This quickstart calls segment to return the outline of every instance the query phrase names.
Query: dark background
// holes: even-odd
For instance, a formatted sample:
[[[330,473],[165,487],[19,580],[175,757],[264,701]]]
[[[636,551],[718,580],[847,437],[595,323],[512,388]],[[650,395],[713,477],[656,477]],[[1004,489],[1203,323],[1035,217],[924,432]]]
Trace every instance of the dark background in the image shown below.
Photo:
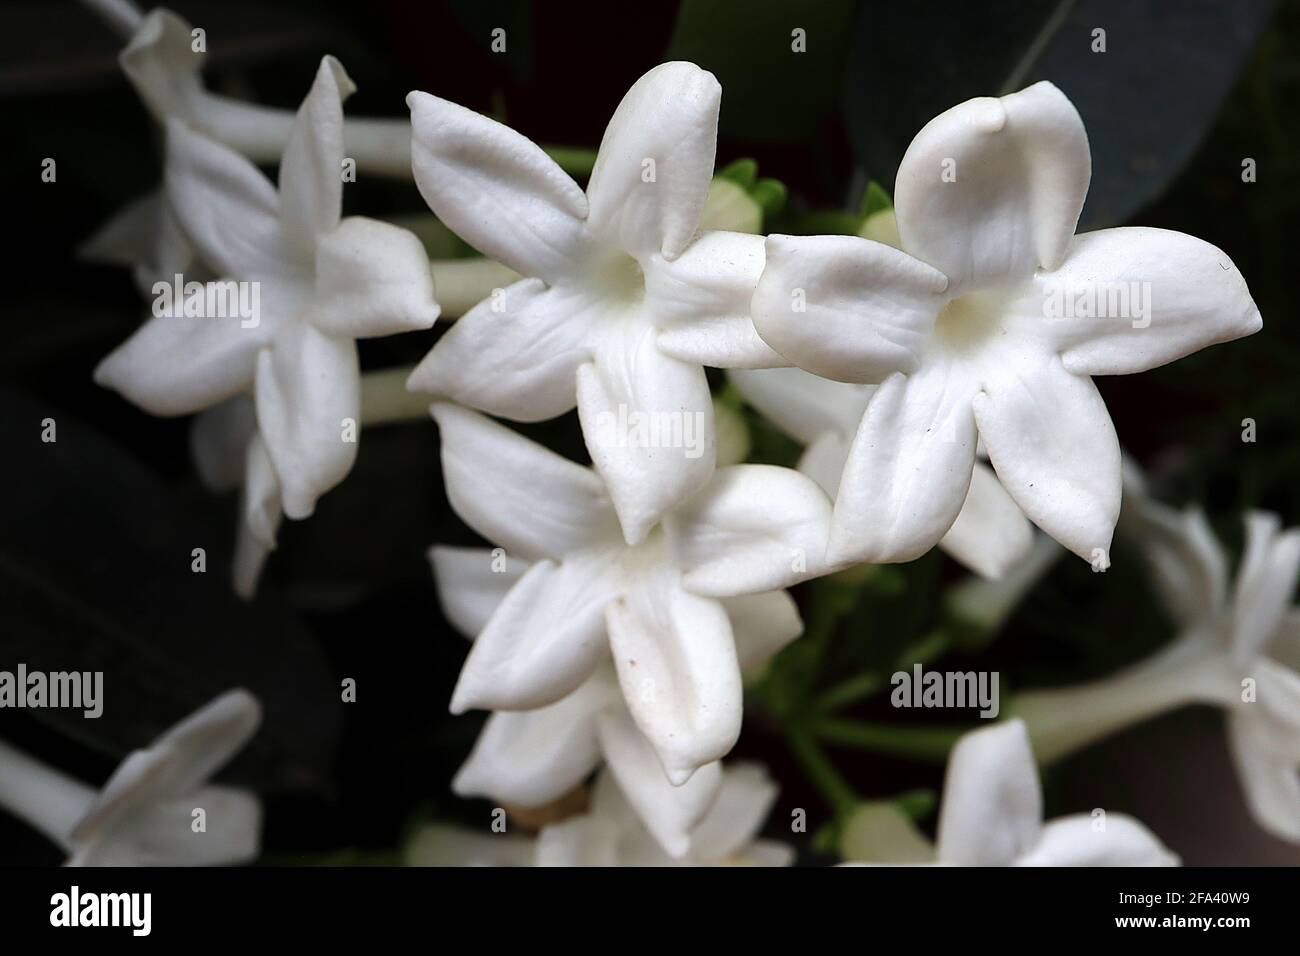
[[[160,172],[156,128],[115,66],[120,40],[75,3],[0,3],[4,280],[0,290],[0,668],[105,670],[107,708],[97,722],[53,712],[0,712],[0,736],[91,782],[100,783],[122,756],[225,688],[244,684],[262,699],[268,716],[259,737],[222,779],[254,787],[266,799],[265,862],[384,862],[412,821],[430,816],[483,821],[486,806],[454,799],[446,785],[476,735],[480,717],[449,718],[445,707],[466,646],[441,618],[424,554],[429,543],[474,540],[446,507],[432,422],[367,430],[355,470],[306,523],[286,523],[255,603],[241,604],[228,587],[236,502],[204,492],[189,461],[186,421],[153,419],[90,382],[94,364],[132,331],[143,312],[128,272],[77,262],[74,248],[127,201],[156,187]],[[1160,476],[1167,501],[1202,504],[1231,548],[1240,548],[1242,508],[1264,506],[1298,520],[1296,227],[1300,193],[1300,2],[1178,2],[703,2],[599,5],[372,0],[368,3],[176,3],[173,8],[208,32],[210,88],[296,108],[323,52],[338,55],[358,85],[347,114],[405,116],[404,94],[419,88],[496,115],[539,142],[595,148],[611,112],[634,79],[665,58],[690,58],[719,75],[724,91],[717,164],[751,156],[791,194],[769,232],[851,232],[868,178],[892,190],[893,170],[912,135],[934,114],[971,96],[998,94],[1051,78],[1076,102],[1091,136],[1094,176],[1082,229],[1136,222],[1191,232],[1226,250],[1246,277],[1266,320],[1262,333],[1143,375],[1099,381],[1124,446]],[[1067,762],[1046,777],[1049,816],[1101,806],[1138,815],[1189,863],[1300,863],[1300,852],[1262,834],[1245,813],[1215,712],[1190,709],[1128,732]],[[1120,552],[1104,577],[1063,560],[979,661],[1016,687],[1083,680],[1145,654],[1171,635],[1136,563]],[[865,593],[843,627],[819,685],[889,656],[933,625],[943,586],[961,573],[937,552],[899,569],[895,591]],[[770,830],[817,860],[809,838],[782,833],[792,807],[807,807],[813,830],[830,816],[761,708],[751,707],[737,754],[766,760],[783,786]],[[940,786],[940,766],[835,750],[835,762],[865,797]],[[413,186],[362,176],[345,193],[345,210],[379,217],[426,211]],[[59,863],[59,851],[24,826],[0,814],[0,863]],[[362,343],[365,368],[414,364],[442,331]],[[572,419],[528,429],[577,459],[584,454]],[[758,454],[787,462],[795,450],[758,426]],[[190,573],[191,548],[207,548],[208,574]],[[358,702],[339,703],[339,680],[357,679]],[[40,443],[40,420],[57,419],[58,444]],[[878,721],[899,719],[879,700],[860,712]],[[491,29],[507,29],[507,54],[489,52]],[[40,182],[41,159],[58,159],[57,183]],[[792,28],[807,30],[807,53],[790,52]],[[1257,160],[1258,182],[1241,182],[1244,157]],[[1245,417],[1257,421],[1257,443],[1239,440]],[[1090,51],[1095,27],[1107,30],[1107,52]]]

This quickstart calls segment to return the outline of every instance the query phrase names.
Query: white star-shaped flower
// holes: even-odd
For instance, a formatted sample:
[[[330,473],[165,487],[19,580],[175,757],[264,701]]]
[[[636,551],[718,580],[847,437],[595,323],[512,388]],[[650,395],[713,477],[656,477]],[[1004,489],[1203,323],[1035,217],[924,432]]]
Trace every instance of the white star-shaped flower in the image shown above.
[[[166,732],[148,747],[129,754],[99,791],[63,775],[0,742],[0,803],[41,829],[69,853],[68,866],[157,866],[212,865],[246,862],[258,854],[262,809],[256,796],[242,790],[208,784],[208,779],[237,753],[254,734],[261,720],[261,704],[247,691],[233,690],[221,695]],[[203,810],[203,828],[195,828],[195,810]]]
[[[557,702],[532,711],[498,711],[489,718],[470,755],[453,780],[453,791],[462,796],[481,796],[515,806],[538,807],[555,802],[581,783],[599,764],[607,765],[638,815],[666,853],[676,858],[689,854],[691,833],[715,804],[723,777],[720,761],[703,765],[681,787],[670,784],[652,745],[631,719],[612,660],[604,659],[581,685]],[[488,550],[434,546],[430,553],[443,610],[462,634],[478,635],[530,564],[519,557],[508,561]],[[793,599],[783,590],[723,599],[736,645],[737,662],[743,674],[756,671],[803,630]]]
[[[176,311],[204,311],[222,287],[229,302],[237,281],[258,306],[254,315],[158,314],[100,364],[95,378],[156,415],[188,415],[251,389],[255,397],[258,431],[279,487],[284,513],[295,519],[311,514],[317,497],[341,481],[355,460],[359,425],[359,372],[355,339],[430,327],[438,315],[427,256],[414,234],[362,216],[340,219],[343,181],[342,101],[354,88],[337,60],[326,56],[296,119],[281,161],[279,191],[246,158],[172,120],[168,127],[166,186],[168,202],[193,246],[222,279],[185,294]]]
[[[1004,488],[1029,518],[1066,547],[1094,563],[1107,555],[1120,504],[1120,451],[1111,420],[1090,376],[1139,372],[1260,329],[1261,319],[1240,274],[1221,250],[1185,234],[1150,228],[1123,228],[1073,235],[1089,182],[1090,159],[1085,129],[1071,102],[1052,84],[1042,82],[1007,97],[972,99],[936,117],[914,139],[899,167],[894,199],[902,250],[853,236],[767,237],[765,268],[753,298],[752,320],[763,339],[795,365],[835,381],[878,384],[852,441],[837,493],[828,556],[829,561],[909,561],[933,547],[950,530],[969,494],[979,437]]]
[[[682,503],[633,546],[625,541],[606,487],[597,473],[565,459],[481,415],[446,402],[432,409],[441,429],[443,473],[451,506],[471,527],[505,551],[506,559],[532,562],[499,602],[492,561],[440,560],[441,588],[453,620],[472,630],[485,618],[452,697],[451,710],[531,711],[562,701],[575,712],[596,712],[600,704],[575,694],[609,658],[628,710],[674,785],[684,785],[693,772],[728,753],[740,730],[742,681],[730,614],[762,606],[773,618],[758,630],[778,641],[798,619],[786,595],[764,595],[816,574],[831,504],[814,482],[791,470],[755,464],[720,469],[708,486]],[[568,751],[565,772],[581,777],[591,762],[590,747]],[[591,721],[572,720],[575,734],[589,732]],[[590,697],[600,698],[601,681],[589,682]],[[758,595],[747,602],[723,603],[747,595]]]
[[[730,232],[697,232],[713,173],[720,86],[712,75],[687,62],[661,64],[637,81],[624,98],[606,131],[586,193],[537,146],[521,135],[472,111],[423,93],[411,93],[413,170],[419,190],[439,218],[481,252],[527,277],[490,296],[456,323],[412,375],[409,385],[515,421],[536,421],[564,414],[576,405],[592,460],[606,482],[629,544],[640,543],[666,512],[706,483],[714,469],[712,404],[703,366],[766,367],[788,364],[760,341],[749,318],[749,301],[763,262],[762,237]],[[613,440],[605,423],[626,419],[699,421],[702,454]]]
[[[967,866],[1174,866],[1180,862],[1141,822],[1123,814],[1078,814],[1043,823],[1041,786],[1025,726],[1021,721],[1013,720],[963,735],[951,753],[945,778],[936,844],[932,845],[894,804],[864,804],[848,821],[841,846],[852,862],[887,864],[931,864]]]
[[[616,866],[633,867],[746,865],[751,866],[787,866],[793,859],[793,851],[783,843],[755,838],[776,799],[777,788],[761,765],[742,763],[728,766],[722,773],[716,801],[692,830],[689,853],[671,857],[648,831],[622,791],[614,774],[605,771],[595,780],[589,812],[543,828],[535,839],[507,834],[486,835],[441,825],[421,829],[406,850],[409,865],[440,866]]]
[[[1277,515],[1254,511],[1246,517],[1246,546],[1230,596],[1228,558],[1199,509],[1179,512],[1150,498],[1136,469],[1126,470],[1125,508],[1120,527],[1141,545],[1164,603],[1181,631],[1176,640],[1157,654],[1106,679],[1079,686],[1017,695],[1011,707],[1028,722],[1040,760],[1056,759],[1114,731],[1184,705],[1198,703],[1221,707],[1227,712],[1229,744],[1251,812],[1261,827],[1282,839],[1300,843],[1300,611],[1291,603],[1300,571],[1300,527],[1282,531]]]

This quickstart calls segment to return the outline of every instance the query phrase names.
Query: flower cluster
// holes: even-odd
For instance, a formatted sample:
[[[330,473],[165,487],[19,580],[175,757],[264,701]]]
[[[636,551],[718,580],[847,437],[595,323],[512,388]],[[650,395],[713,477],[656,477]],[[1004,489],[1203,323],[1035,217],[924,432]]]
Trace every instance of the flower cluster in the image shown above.
[[[853,236],[762,236],[744,189],[718,187],[714,166],[722,86],[694,63],[662,63],[632,85],[610,120],[584,190],[544,149],[503,124],[423,91],[409,94],[410,125],[343,120],[352,81],[327,55],[296,115],[237,104],[204,90],[184,20],[158,10],[141,21],[121,61],[165,132],[165,187],[95,238],[88,252],[133,262],[139,283],[200,269],[173,311],[155,315],[99,365],[94,379],[155,416],[196,414],[195,457],[212,487],[244,487],[236,588],[249,597],[283,515],[302,520],[352,469],[361,425],[430,409],[439,429],[445,490],[454,511],[490,548],[432,548],[433,578],[447,617],[473,641],[449,705],[492,712],[453,789],[517,808],[547,808],[592,785],[588,811],[545,826],[535,839],[428,828],[410,846],[410,861],[527,864],[788,863],[786,848],[754,839],[776,796],[761,767],[723,764],[741,732],[745,677],[799,637],[804,625],[787,587],[857,565],[912,561],[938,544],[979,575],[1022,592],[1061,546],[1104,569],[1121,508],[1121,451],[1093,376],[1138,373],[1262,327],[1244,279],[1221,250],[1182,233],[1136,227],[1074,234],[1090,180],[1089,142],[1076,108],[1050,83],[954,106],[919,131],[899,166],[892,210]],[[1159,658],[1096,686],[1018,695],[1014,721],[966,736],[952,752],[936,846],[888,804],[860,808],[842,836],[846,855],[858,861],[1046,865],[1176,863],[1150,832],[1126,816],[1044,822],[1036,767],[1108,731],[1186,700],[1211,701],[1230,710],[1234,750],[1253,811],[1267,829],[1300,842],[1300,644],[1289,599],[1300,565],[1300,534],[1255,514],[1234,598],[1228,600],[1224,558],[1199,515],[1170,513],[1130,477],[1122,526],[1137,536],[1185,633]],[[149,837],[256,726],[254,704],[225,697],[125,764],[93,804],[78,790],[54,801],[44,827],[82,863],[165,857],[166,837]],[[408,172],[436,219],[485,257],[470,274],[434,264],[414,232],[342,213],[347,157],[387,174]],[[797,469],[742,462],[722,433],[707,368],[806,449]],[[439,316],[445,274],[458,317],[413,371],[390,370],[365,414],[356,340],[429,329]],[[536,423],[575,411],[591,467],[567,459],[496,420]],[[232,849],[193,861],[245,858],[255,850],[256,806],[215,791]],[[256,287],[257,315],[208,315],[216,288]],[[992,620],[1015,598],[981,596]],[[253,165],[279,155],[277,186]]]

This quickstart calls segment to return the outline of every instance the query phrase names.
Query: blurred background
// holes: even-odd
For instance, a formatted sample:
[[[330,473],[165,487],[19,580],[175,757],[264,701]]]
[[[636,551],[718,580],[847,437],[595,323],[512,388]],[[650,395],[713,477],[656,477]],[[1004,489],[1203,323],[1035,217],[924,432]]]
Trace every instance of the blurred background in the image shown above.
[[[117,68],[118,38],[76,3],[47,1],[0,4],[3,224],[9,238],[0,303],[0,449],[0,668],[104,670],[106,709],[98,721],[58,711],[0,711],[0,737],[88,781],[101,782],[123,756],[226,688],[245,685],[264,701],[263,731],[221,779],[255,788],[267,804],[263,863],[391,862],[411,822],[432,817],[483,822],[487,805],[455,799],[447,784],[477,734],[482,716],[450,717],[445,708],[467,645],[441,617],[424,553],[429,544],[476,541],[446,505],[433,422],[367,429],[355,470],[307,522],[286,522],[255,602],[239,602],[228,584],[236,502],[204,491],[188,455],[188,421],[154,419],[91,383],[91,369],[145,314],[129,272],[79,262],[74,252],[109,216],[160,182],[158,130]],[[1093,152],[1093,179],[1081,229],[1138,223],[1190,232],[1224,249],[1245,275],[1266,322],[1262,333],[1149,373],[1099,382],[1123,445],[1153,473],[1159,495],[1171,504],[1199,503],[1236,554],[1244,508],[1264,506],[1300,523],[1300,321],[1294,318],[1300,166],[1300,0],[1098,0],[968,3],[710,0],[634,5],[405,0],[176,3],[171,7],[208,32],[209,88],[273,105],[296,108],[323,53],[337,54],[359,87],[347,114],[405,117],[404,95],[419,88],[498,117],[540,143],[594,148],[623,92],[651,65],[686,58],[716,73],[724,88],[717,165],[748,157],[789,189],[785,208],[765,224],[770,233],[856,233],[868,182],[891,189],[897,164],[912,135],[935,114],[971,96],[1003,94],[1046,78],[1060,86],[1083,114]],[[1189,864],[1300,864],[1300,850],[1267,837],[1246,814],[1216,711],[1191,708],[1126,732],[1051,769],[1045,777],[1048,816],[1102,807],[1138,816]],[[945,658],[944,668],[999,670],[1004,690],[1086,680],[1143,656],[1173,636],[1136,558],[1118,547],[1107,575],[1063,559],[987,648]],[[811,673],[795,653],[775,662],[778,683],[815,689],[888,662],[937,622],[943,591],[965,573],[937,551],[864,586]],[[825,862],[815,835],[832,814],[785,747],[770,685],[758,689],[736,755],[766,761],[783,788],[768,833],[799,845],[802,862]],[[833,749],[834,763],[864,798],[941,787],[943,763]],[[386,218],[427,211],[413,185],[362,176],[345,191],[345,211]],[[0,864],[57,864],[61,853],[19,822],[0,813]],[[360,344],[365,369],[416,363],[444,328]],[[525,430],[576,459],[585,459],[575,416]],[[798,449],[751,415],[756,459],[792,464]],[[925,712],[894,712],[882,696],[855,711],[868,720],[925,725]],[[787,832],[794,807],[808,809],[809,833]],[[41,444],[39,421],[57,419],[58,444]],[[58,158],[57,183],[40,182],[42,158]],[[207,549],[208,573],[190,573],[192,548]],[[357,680],[357,702],[340,704],[340,680]],[[507,52],[491,52],[491,30],[506,29]],[[806,30],[806,53],[791,52],[792,29]],[[1257,442],[1241,442],[1244,418],[1256,421]],[[808,617],[815,588],[795,589]],[[1256,182],[1242,182],[1244,159],[1255,160]],[[1106,52],[1093,52],[1095,29],[1105,29]]]

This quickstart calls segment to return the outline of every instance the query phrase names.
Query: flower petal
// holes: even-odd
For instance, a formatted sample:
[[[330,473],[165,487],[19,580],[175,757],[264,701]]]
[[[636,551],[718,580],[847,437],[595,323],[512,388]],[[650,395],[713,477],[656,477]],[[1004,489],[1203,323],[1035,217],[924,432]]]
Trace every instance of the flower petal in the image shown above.
[[[1294,727],[1289,734],[1279,733],[1280,728],[1254,714],[1233,714],[1228,721],[1228,732],[1232,755],[1251,814],[1262,828],[1279,838],[1300,844],[1300,754],[1295,745],[1297,737]],[[1291,745],[1289,749],[1281,742],[1289,739]]]
[[[837,493],[826,559],[832,563],[909,561],[927,552],[949,531],[967,498],[976,454],[976,437],[971,404],[972,388],[964,376],[944,362],[924,365],[916,374],[891,376],[875,391],[852,444]]]
[[[691,848],[691,833],[702,820],[719,795],[724,780],[720,765],[715,762],[703,766],[679,787],[671,784],[665,775],[653,748],[627,713],[617,709],[601,714],[597,721],[601,746],[609,769],[631,807],[665,852],[671,857],[682,858]]]
[[[1247,542],[1238,576],[1234,601],[1232,638],[1234,659],[1244,665],[1263,652],[1278,632],[1291,603],[1300,569],[1300,528],[1279,533],[1280,522],[1276,514],[1256,511],[1246,515]]]
[[[214,492],[230,492],[244,483],[246,471],[246,449],[256,430],[255,406],[248,395],[238,395],[204,411],[194,418],[189,433],[191,455],[200,478],[207,489]]]
[[[735,763],[724,768],[720,787],[715,800],[690,836],[690,855],[697,863],[724,863],[739,857],[761,829],[778,796],[778,788],[763,765],[751,763]]]
[[[547,288],[539,279],[524,279],[494,293],[456,321],[409,377],[408,389],[427,391],[512,420],[528,422],[550,419],[570,411],[575,406],[577,367],[591,359],[590,341],[596,316],[589,301],[561,287]]]
[[[316,250],[316,298],[309,318],[326,333],[339,337],[358,338],[389,335],[432,327],[439,313],[429,262],[423,246],[413,233],[387,223],[362,217],[348,217],[334,229],[321,235]]]
[[[926,264],[898,250],[857,237],[831,236],[796,237],[772,234],[766,241],[766,264],[751,303],[753,322],[762,339],[790,362],[815,374],[841,382],[878,383],[896,371],[913,371],[943,303],[946,278]]]
[[[344,144],[342,103],[356,88],[338,60],[327,55],[321,59],[312,87],[297,112],[280,164],[279,187],[282,220],[287,234],[301,246],[304,255],[313,255],[319,237],[332,231],[339,224],[342,202]]]
[[[248,444],[245,456],[245,479],[241,497],[241,518],[237,531],[236,551],[233,568],[234,593],[245,599],[252,599],[267,557],[276,546],[278,530],[282,519],[281,487],[268,451],[260,435],[255,431]]]
[[[261,705],[248,691],[238,689],[225,692],[168,730],[148,747],[129,754],[102,788],[94,803],[70,833],[70,839],[76,842],[88,841],[120,814],[150,801],[171,799],[191,793],[237,753],[255,733],[261,720]]]
[[[273,186],[249,160],[225,146],[191,130],[175,119],[167,125],[165,182],[166,198],[185,234],[204,262],[220,275],[243,279],[278,276],[305,275],[311,265],[308,254],[288,239],[280,218],[280,200]]]
[[[718,601],[688,593],[674,574],[663,571],[659,580],[630,592],[609,606],[606,613],[610,645],[623,693],[633,718],[655,749],[665,772],[676,787],[684,784],[697,769],[724,756],[734,744],[741,728],[742,686],[735,645],[726,611]]]
[[[520,558],[511,559],[503,553],[489,549],[434,546],[428,552],[442,609],[448,620],[463,634],[471,638],[478,635],[507,594],[527,569],[530,563]]]
[[[789,593],[782,590],[722,599],[731,624],[739,668],[746,674],[764,664],[802,633],[803,625],[797,606]]]
[[[284,513],[295,520],[312,514],[317,498],[344,480],[355,460],[360,419],[360,376],[355,342],[330,337],[304,321],[288,322],[273,344],[259,355],[256,379],[257,423],[281,486]]]
[[[789,365],[759,337],[750,317],[750,302],[764,262],[764,240],[761,236],[716,231],[701,233],[675,261],[656,255],[647,260],[645,272],[647,308],[659,329],[658,344],[664,353],[688,362],[721,368],[771,368]]]
[[[412,120],[412,170],[421,195],[440,220],[486,256],[501,262],[523,275],[539,277],[549,282],[573,273],[586,258],[585,219],[589,210],[586,197],[570,177],[539,147],[520,134],[473,111],[425,93],[413,92],[407,98]]]
[[[705,596],[726,597],[778,589],[827,572],[822,558],[831,515],[831,502],[813,480],[791,469],[753,463],[720,469],[706,488],[689,499],[665,520],[675,561],[684,570],[683,583],[689,590]]]
[[[657,347],[653,327],[629,325],[612,333],[597,352],[596,361],[579,367],[577,383],[578,409],[584,437],[595,468],[604,478],[629,544],[638,544],[663,515],[705,484],[714,472],[716,452],[712,400],[703,368],[664,355]]]
[[[1121,814],[1106,814],[1104,828],[1098,829],[1098,821],[1090,814],[1079,814],[1051,821],[1044,826],[1036,844],[1014,862],[1018,866],[1084,867],[1159,867],[1179,865],[1179,858],[1168,850],[1150,830],[1134,818]]]
[[[937,856],[941,863],[970,866],[1006,866],[1031,848],[1038,838],[1042,821],[1041,791],[1030,743],[1023,721],[1013,720],[966,734],[957,742],[949,758],[938,827]]]
[[[840,842],[841,855],[848,861],[889,865],[911,865],[930,864],[935,861],[935,848],[926,836],[920,832],[909,816],[896,803],[884,801],[863,802],[853,811],[846,824]]]
[[[713,175],[721,86],[712,74],[686,62],[668,62],[655,67],[640,78],[625,95],[605,131],[588,186],[590,209],[589,226],[593,231],[637,257],[660,252],[669,260],[681,254],[697,230]]]
[[[558,559],[575,550],[619,542],[618,524],[602,481],[591,471],[481,415],[449,403],[437,403],[432,410],[441,432],[444,481],[452,508],[468,524],[494,544],[503,546],[513,555],[530,561],[549,556]]]
[[[206,52],[195,50],[190,24],[171,11],[163,8],[156,8],[148,12],[119,57],[121,68],[150,112],[159,123],[165,123],[171,117],[190,119],[202,90],[200,71],[206,58]]]
[[[605,637],[605,607],[617,598],[613,583],[605,574],[608,562],[600,556],[586,556],[561,562],[542,560],[531,566],[504,598],[475,641],[452,696],[450,712],[458,714],[472,708],[492,710],[532,710],[550,705],[574,691],[592,672],[607,645]]]
[[[938,544],[951,556],[983,577],[997,579],[1024,560],[1032,547],[1033,531],[1029,522],[989,467],[976,460],[968,494],[957,519]]]
[[[856,430],[876,386],[845,383],[826,379],[797,368],[730,370],[727,377],[746,400],[787,435],[806,446],[810,446],[828,431],[850,437]]]
[[[1219,248],[1184,233],[1152,228],[1128,227],[1096,231],[1075,237],[1060,268],[1035,276],[1028,294],[1014,307],[1041,320],[1044,338],[1061,354],[1065,369],[1076,374],[1100,375],[1129,374],[1154,368],[1213,345],[1250,335],[1263,327],[1260,314],[1239,271]]]
[[[986,389],[974,399],[975,418],[1000,482],[1028,517],[1038,526],[1085,560],[1093,563],[1108,554],[1121,499],[1121,467],[1119,445],[1109,414],[1091,379],[1067,373],[1055,357],[1036,368],[1006,369],[1006,373],[984,383]]]
[[[1042,81],[1016,93],[996,99],[988,96],[969,100],[935,117],[914,138],[899,166],[894,197],[897,223],[904,249],[943,272],[952,283],[950,292],[955,295],[1011,277],[1028,279],[1040,267],[1052,271],[1063,261],[1086,196],[1091,170],[1087,135],[1076,109],[1057,87]]]
[[[468,759],[457,772],[451,788],[462,797],[479,796],[526,807],[539,807],[559,799],[578,785],[599,764],[600,754],[595,721],[598,711],[619,699],[612,673],[607,676],[595,674],[573,692],[552,705],[531,711],[494,713],[489,717]]]
[[[176,305],[176,314],[156,315],[145,322],[134,334],[101,361],[94,373],[95,383],[117,391],[134,404],[154,415],[169,416],[190,414],[211,407],[249,389],[254,380],[257,352],[268,343],[274,323],[262,320],[249,327],[239,316],[219,317],[183,315],[184,304]],[[187,301],[204,299],[205,291],[187,297]]]
[[[482,833],[451,826],[431,825],[420,828],[405,847],[405,865],[438,867],[457,866],[490,866],[525,867],[534,865],[538,841],[530,837],[490,832]]]

